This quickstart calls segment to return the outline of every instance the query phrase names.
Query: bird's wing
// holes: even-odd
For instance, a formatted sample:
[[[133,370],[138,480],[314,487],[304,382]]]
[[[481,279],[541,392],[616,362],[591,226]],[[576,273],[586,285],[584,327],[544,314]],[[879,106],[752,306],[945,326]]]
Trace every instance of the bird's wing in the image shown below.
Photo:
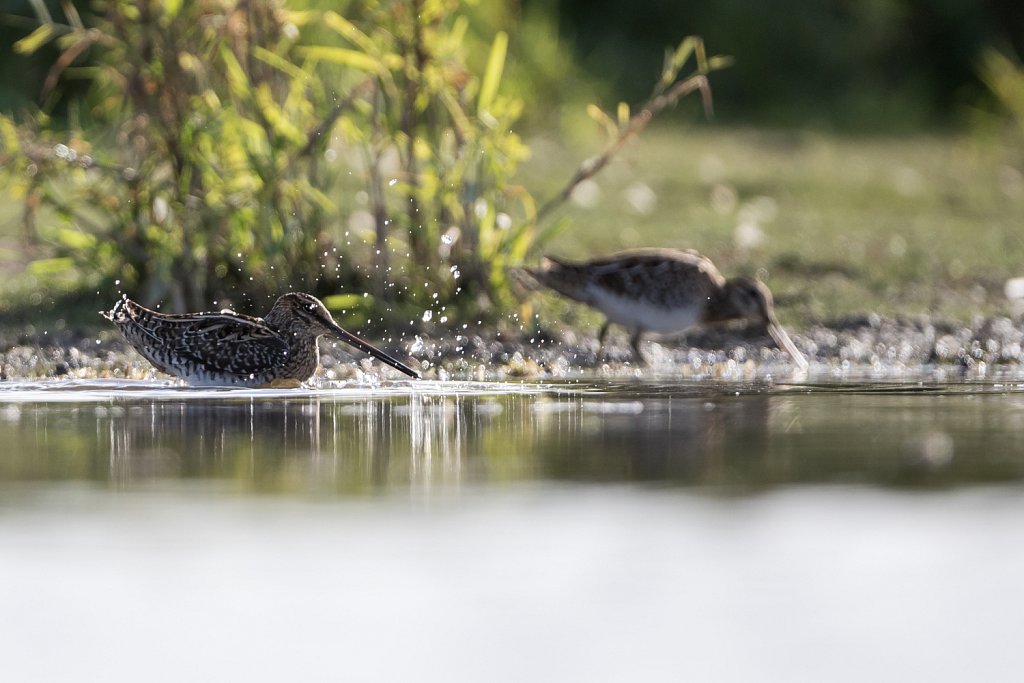
[[[175,322],[176,334],[165,337],[172,352],[183,359],[189,359],[214,371],[227,372],[243,375],[264,370],[284,363],[288,355],[289,347],[284,337],[264,324],[262,320],[234,314],[196,314],[179,317]]]
[[[621,252],[593,260],[586,264],[592,273],[599,275],[608,272],[633,269],[648,270],[655,272],[660,268],[670,267],[674,270],[680,270],[694,268],[703,271],[711,270],[717,272],[711,261],[697,251],[690,249],[685,250],[652,248],[640,248]]]
[[[639,250],[621,254],[616,258],[611,258],[592,263],[590,272],[593,284],[607,291],[627,293],[657,305],[672,307],[689,302],[697,302],[709,296],[714,289],[721,286],[724,280],[710,260],[693,251],[657,250]]]
[[[170,315],[158,313],[127,300],[115,306],[110,317],[137,351],[160,368],[174,375],[173,366],[190,366],[203,367],[214,373],[229,373],[244,377],[284,363],[288,358],[289,346],[284,336],[266,325],[261,319],[230,313],[203,313]]]
[[[273,338],[280,339],[281,335],[266,325],[262,319],[229,312],[203,313],[168,316],[175,326],[177,335],[188,337],[212,337],[230,343],[235,343]]]

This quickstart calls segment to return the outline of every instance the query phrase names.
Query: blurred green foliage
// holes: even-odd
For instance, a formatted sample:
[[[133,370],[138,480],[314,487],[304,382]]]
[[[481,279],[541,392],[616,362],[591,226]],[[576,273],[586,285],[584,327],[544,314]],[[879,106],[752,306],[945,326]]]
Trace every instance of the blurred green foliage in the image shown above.
[[[681,32],[697,34],[735,57],[736,65],[715,82],[718,121],[765,125],[804,126],[843,131],[893,132],[963,123],[965,111],[985,91],[977,72],[977,61],[984,47],[994,45],[1024,53],[1024,4],[1018,0],[769,0],[717,0],[713,2],[681,2],[677,0],[646,0],[641,3],[619,0],[560,0],[557,7],[560,34],[571,43],[583,69],[600,76],[607,90],[627,99],[642,97],[645,83],[658,71],[658,58],[649,47],[672,43]],[[550,5],[546,0],[523,0],[527,7]]]
[[[508,34],[496,32],[481,72],[471,71],[466,58],[467,19],[452,0],[367,1],[349,4],[347,17],[330,10],[284,8],[280,3],[110,1],[96,2],[85,20],[67,3],[62,20],[41,12],[39,26],[14,45],[24,55],[55,43],[60,52],[44,88],[54,90],[57,76],[89,78],[89,96],[69,104],[66,127],[40,111],[29,121],[0,118],[0,148],[5,183],[25,200],[24,229],[30,238],[56,245],[53,257],[33,262],[30,271],[41,278],[77,278],[86,286],[111,279],[146,301],[169,301],[175,309],[202,307],[212,299],[257,297],[293,287],[326,294],[348,285],[372,287],[376,299],[396,300],[442,292],[447,300],[463,289],[487,298],[507,259],[522,258],[533,226],[530,195],[508,181],[527,150],[510,127],[521,112],[521,102],[501,93]],[[341,226],[350,226],[356,240],[373,244],[371,258],[347,258]],[[57,220],[35,221],[41,207],[54,208]],[[340,175],[358,178],[338,192]]]
[[[991,47],[983,55],[980,71],[981,75],[999,106],[999,112],[995,116],[1000,134],[1005,134],[1007,127],[1010,131],[1008,138],[1013,140],[1020,156],[1017,164],[1024,169],[1024,66],[1017,60]]]
[[[13,194],[22,198],[24,239],[49,246],[28,268],[40,282],[76,282],[80,288],[117,286],[146,302],[167,302],[173,310],[197,309],[212,301],[264,298],[292,288],[328,295],[348,290],[373,295],[354,298],[357,317],[378,309],[406,319],[427,309],[492,317],[513,306],[506,270],[540,245],[551,227],[541,228],[532,193],[511,179],[529,151],[513,128],[523,111],[523,99],[504,93],[510,37],[500,29],[483,39],[476,18],[458,0],[365,0],[344,4],[344,13],[312,3],[251,3],[223,0],[189,2],[97,0],[83,16],[67,1],[57,16],[35,1],[38,25],[14,44],[14,51],[28,56],[54,44],[59,52],[43,84],[43,99],[51,98],[68,78],[84,78],[91,84],[85,97],[71,99],[63,119],[38,109],[31,117],[0,117],[0,174]],[[656,87],[657,108],[640,112],[638,127],[620,105],[621,139],[604,154],[605,161],[662,108],[697,89],[711,105],[705,74],[723,64],[705,57],[701,40],[687,39],[665,64]],[[694,74],[679,76],[695,55]],[[571,186],[554,203],[567,200]]]

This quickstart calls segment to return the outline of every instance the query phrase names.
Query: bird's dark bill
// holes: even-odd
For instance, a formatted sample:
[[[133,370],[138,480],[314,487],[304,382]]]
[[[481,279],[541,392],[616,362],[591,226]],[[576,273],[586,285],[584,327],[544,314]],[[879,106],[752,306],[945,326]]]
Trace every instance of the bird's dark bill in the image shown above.
[[[413,378],[420,378],[419,373],[391,356],[345,330],[339,326],[335,326],[334,333],[343,341],[357,348]]]

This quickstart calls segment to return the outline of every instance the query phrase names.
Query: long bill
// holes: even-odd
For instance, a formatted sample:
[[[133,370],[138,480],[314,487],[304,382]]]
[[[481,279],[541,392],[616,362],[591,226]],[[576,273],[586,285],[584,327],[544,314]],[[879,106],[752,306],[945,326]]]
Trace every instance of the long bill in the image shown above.
[[[780,349],[786,351],[801,370],[806,370],[809,366],[808,362],[804,356],[795,345],[789,336],[774,317],[770,315],[767,325],[767,331]]]
[[[345,342],[389,365],[409,376],[418,379],[420,378],[419,373],[399,361],[337,325],[332,329],[335,335]]]

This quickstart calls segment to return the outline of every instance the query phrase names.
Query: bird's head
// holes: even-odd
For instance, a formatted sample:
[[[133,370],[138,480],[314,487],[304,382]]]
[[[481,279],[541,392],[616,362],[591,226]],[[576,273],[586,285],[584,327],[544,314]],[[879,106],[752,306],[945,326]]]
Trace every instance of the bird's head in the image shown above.
[[[767,286],[755,279],[746,277],[739,277],[728,281],[725,286],[730,309],[736,319],[741,319],[755,325],[766,326],[774,319],[773,302],[771,293]]]
[[[272,323],[282,332],[286,334],[309,336],[319,336],[325,334],[338,334],[340,327],[326,307],[319,299],[309,294],[297,292],[291,292],[280,296],[265,319],[268,323]]]
[[[414,378],[419,378],[418,373],[414,370],[344,329],[336,322],[327,308],[318,298],[306,293],[291,292],[281,296],[267,315],[265,321],[283,334],[299,337],[318,337],[324,334],[329,334],[377,358],[383,362]]]
[[[772,294],[766,285],[756,279],[745,277],[740,277],[727,281],[726,286],[726,293],[728,304],[732,317],[745,320],[761,328],[771,336],[781,350],[786,351],[800,368],[805,369],[808,364],[804,357],[778,322],[775,315]]]

